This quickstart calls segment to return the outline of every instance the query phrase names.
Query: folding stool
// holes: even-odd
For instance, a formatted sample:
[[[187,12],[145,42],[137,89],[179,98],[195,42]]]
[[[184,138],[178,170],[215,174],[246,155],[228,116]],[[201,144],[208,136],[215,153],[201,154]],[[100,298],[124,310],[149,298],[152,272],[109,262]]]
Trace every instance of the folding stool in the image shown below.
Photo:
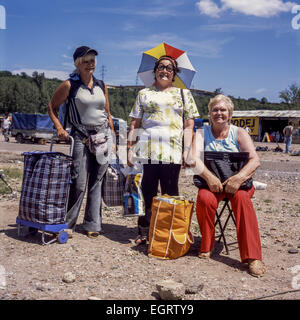
[[[219,212],[216,209],[216,216],[215,227],[218,223],[218,225],[220,229],[220,235],[216,236],[217,239],[218,237],[218,241],[219,243],[222,237],[223,240],[227,255],[229,255],[228,245],[227,244],[225,236],[225,231],[230,218],[233,220],[235,227],[236,225],[236,223],[234,215],[231,207],[230,202],[228,198],[225,198],[222,200],[224,203],[222,207]],[[227,209],[228,215],[223,226],[222,227],[221,218],[225,210],[226,209]]]

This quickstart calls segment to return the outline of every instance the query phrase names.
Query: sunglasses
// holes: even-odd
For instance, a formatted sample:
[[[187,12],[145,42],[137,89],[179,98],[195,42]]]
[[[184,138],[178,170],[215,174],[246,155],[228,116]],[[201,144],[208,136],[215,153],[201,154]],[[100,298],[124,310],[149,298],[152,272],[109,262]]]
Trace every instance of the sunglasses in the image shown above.
[[[159,64],[157,68],[157,70],[162,71],[165,69],[167,72],[171,72],[175,70],[174,69],[171,65],[164,66],[166,65],[160,64]]]

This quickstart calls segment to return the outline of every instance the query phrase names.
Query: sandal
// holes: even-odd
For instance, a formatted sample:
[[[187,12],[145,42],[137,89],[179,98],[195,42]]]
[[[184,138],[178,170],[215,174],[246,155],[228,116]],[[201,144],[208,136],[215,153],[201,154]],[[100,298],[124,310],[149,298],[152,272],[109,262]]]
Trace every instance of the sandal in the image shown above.
[[[138,246],[141,245],[145,245],[147,242],[147,238],[146,236],[138,235],[134,242],[136,242],[134,243]]]
[[[89,238],[93,239],[97,238],[100,234],[100,232],[87,231],[86,233]]]
[[[64,230],[67,234],[69,239],[73,238],[73,229],[64,229]]]
[[[266,270],[266,269],[263,264],[262,261],[254,259],[250,259],[248,260],[249,266],[249,271],[250,275],[254,276],[255,277],[262,277]]]
[[[208,260],[209,259],[211,255],[211,251],[207,252],[199,252],[198,256],[200,259],[204,259]]]

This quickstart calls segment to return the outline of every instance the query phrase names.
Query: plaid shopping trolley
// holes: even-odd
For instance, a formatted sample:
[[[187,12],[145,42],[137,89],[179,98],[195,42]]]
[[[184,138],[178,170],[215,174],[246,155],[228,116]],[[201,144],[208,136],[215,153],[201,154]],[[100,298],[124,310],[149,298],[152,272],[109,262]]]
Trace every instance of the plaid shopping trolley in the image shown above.
[[[20,225],[24,225],[45,231],[57,233],[67,228],[67,224],[65,224],[65,220],[67,208],[67,203],[71,178],[72,157],[63,153],[52,151],[52,141],[50,151],[46,152],[41,151],[27,152],[23,153],[24,157],[24,171],[17,223]],[[70,136],[71,142],[70,155],[73,151],[73,140]],[[43,244],[44,242],[44,233],[43,235]],[[63,236],[68,237],[65,233]]]

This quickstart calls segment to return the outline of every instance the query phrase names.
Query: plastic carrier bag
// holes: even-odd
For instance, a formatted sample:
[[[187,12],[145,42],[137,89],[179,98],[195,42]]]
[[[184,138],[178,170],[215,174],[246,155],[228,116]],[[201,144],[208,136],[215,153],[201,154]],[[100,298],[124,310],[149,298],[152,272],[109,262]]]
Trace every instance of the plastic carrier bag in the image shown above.
[[[181,197],[173,197],[166,195],[154,197],[151,208],[152,212],[149,231],[149,238],[148,255],[154,257],[164,259],[174,259],[184,255],[189,251],[191,245],[194,241],[193,236],[190,231],[191,220],[193,212],[194,202],[185,199]]]
[[[126,178],[125,188],[124,195],[124,216],[142,216],[145,214],[144,207],[144,200],[141,188],[142,174],[143,173],[138,173],[136,174],[129,174]]]

